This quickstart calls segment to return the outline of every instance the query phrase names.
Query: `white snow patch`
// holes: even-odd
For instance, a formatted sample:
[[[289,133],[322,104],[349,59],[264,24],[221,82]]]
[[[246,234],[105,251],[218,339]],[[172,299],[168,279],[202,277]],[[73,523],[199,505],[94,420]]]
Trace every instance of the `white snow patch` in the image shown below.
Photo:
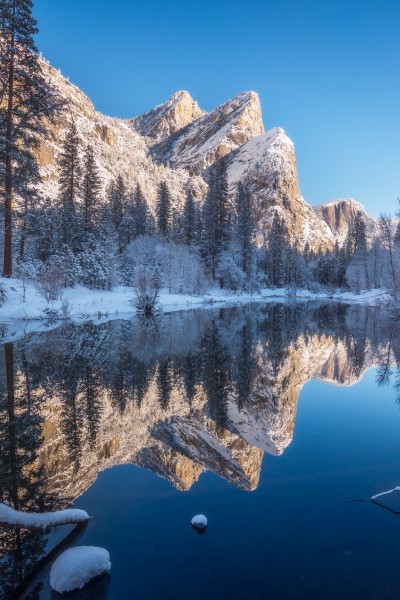
[[[50,574],[50,584],[52,589],[60,593],[69,592],[77,589],[81,589],[92,579],[110,571],[111,565],[109,552],[105,549],[93,546],[81,546],[66,550],[56,559],[52,566]]]
[[[0,523],[3,524],[28,528],[41,528],[45,529],[49,527],[66,524],[75,523],[82,523],[91,519],[86,511],[79,509],[67,509],[60,511],[45,513],[26,513],[17,511],[5,504],[0,504]]]
[[[201,514],[194,516],[191,521],[191,524],[196,528],[201,530],[206,528],[208,525],[208,521],[206,517],[202,514]]]

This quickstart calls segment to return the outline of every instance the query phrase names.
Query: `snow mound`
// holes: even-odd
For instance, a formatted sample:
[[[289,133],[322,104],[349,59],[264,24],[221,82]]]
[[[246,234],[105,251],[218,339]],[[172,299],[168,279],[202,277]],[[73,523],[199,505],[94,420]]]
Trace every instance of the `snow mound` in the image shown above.
[[[102,575],[110,571],[111,567],[110,556],[108,551],[102,548],[93,546],[81,546],[66,550],[56,559],[52,566],[50,574],[50,584],[52,589],[57,592],[61,593],[72,591],[78,589],[82,589],[84,585],[94,578]]]
[[[191,521],[192,526],[196,528],[201,530],[206,528],[208,524],[208,520],[207,519],[204,515],[200,514],[195,516],[194,516]]]
[[[45,513],[26,513],[17,511],[13,509],[5,504],[0,504],[0,523],[3,524],[28,528],[41,528],[45,529],[49,527],[70,523],[82,523],[91,519],[86,511],[78,509],[67,509],[60,511]]]

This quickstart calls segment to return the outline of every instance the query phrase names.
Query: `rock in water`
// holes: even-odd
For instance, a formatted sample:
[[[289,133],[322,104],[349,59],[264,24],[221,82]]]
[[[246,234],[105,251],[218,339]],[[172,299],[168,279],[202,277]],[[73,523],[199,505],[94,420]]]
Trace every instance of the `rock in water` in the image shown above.
[[[82,589],[84,585],[94,578],[102,575],[110,571],[111,567],[110,556],[108,551],[102,548],[93,546],[81,546],[68,549],[61,554],[55,561],[52,566],[50,574],[50,585],[53,590],[60,593],[69,592],[78,589]]]
[[[208,523],[207,519],[204,515],[200,514],[195,516],[194,516],[191,521],[192,526],[200,530],[201,530],[205,529],[208,525]]]

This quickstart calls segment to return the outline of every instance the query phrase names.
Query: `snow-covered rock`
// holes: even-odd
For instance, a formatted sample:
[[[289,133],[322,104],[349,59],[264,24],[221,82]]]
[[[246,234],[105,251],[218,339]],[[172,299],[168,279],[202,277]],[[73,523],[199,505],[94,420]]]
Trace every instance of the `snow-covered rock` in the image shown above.
[[[201,514],[194,516],[191,521],[192,526],[200,530],[204,530],[208,525],[208,522],[207,517],[202,514]]]
[[[204,112],[199,107],[196,101],[192,99],[189,93],[185,89],[177,92],[164,104],[159,105],[143,115],[132,119],[130,123],[137,132],[144,136],[152,138],[157,141],[164,139],[176,134],[189,124],[203,116]]]
[[[111,567],[110,556],[108,551],[102,548],[93,546],[82,546],[68,549],[61,554],[55,561],[52,566],[50,573],[50,584],[52,589],[60,594],[83,588],[89,581],[110,571]]]
[[[334,236],[325,222],[318,217],[311,207],[303,198],[300,192],[294,148],[293,144],[282,128],[276,128],[251,139],[237,150],[229,161],[228,174],[230,186],[233,194],[239,182],[244,183],[250,192],[253,211],[257,225],[259,246],[264,243],[266,234],[269,230],[276,212],[280,215],[286,226],[289,238],[292,243],[297,242],[302,249],[307,241],[309,246],[316,250],[327,250],[334,247]]]

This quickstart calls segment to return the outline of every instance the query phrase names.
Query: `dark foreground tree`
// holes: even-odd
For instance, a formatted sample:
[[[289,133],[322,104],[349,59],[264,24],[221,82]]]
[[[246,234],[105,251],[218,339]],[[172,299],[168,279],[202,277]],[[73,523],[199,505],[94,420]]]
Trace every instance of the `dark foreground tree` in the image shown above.
[[[158,192],[156,211],[157,228],[159,233],[164,237],[168,237],[171,231],[172,227],[172,212],[171,197],[166,182],[161,182]]]
[[[9,278],[12,274],[12,244],[13,204],[17,197],[25,197],[37,177],[37,173],[33,151],[38,142],[38,135],[43,131],[43,117],[52,118],[57,109],[61,106],[51,85],[44,76],[33,37],[37,32],[36,22],[32,15],[33,0],[1,0],[0,5],[0,178],[0,191],[3,197],[5,230],[3,275]],[[35,176],[32,181],[33,172]]]
[[[73,242],[78,232],[77,219],[77,200],[80,194],[81,186],[80,144],[76,121],[72,120],[65,135],[59,160],[59,189],[61,209],[61,237],[63,244],[73,245]]]
[[[87,231],[92,231],[94,226],[94,216],[100,195],[102,186],[101,181],[96,163],[92,146],[88,145],[85,155],[84,160],[83,172],[82,191],[84,207],[84,215],[85,227]]]

